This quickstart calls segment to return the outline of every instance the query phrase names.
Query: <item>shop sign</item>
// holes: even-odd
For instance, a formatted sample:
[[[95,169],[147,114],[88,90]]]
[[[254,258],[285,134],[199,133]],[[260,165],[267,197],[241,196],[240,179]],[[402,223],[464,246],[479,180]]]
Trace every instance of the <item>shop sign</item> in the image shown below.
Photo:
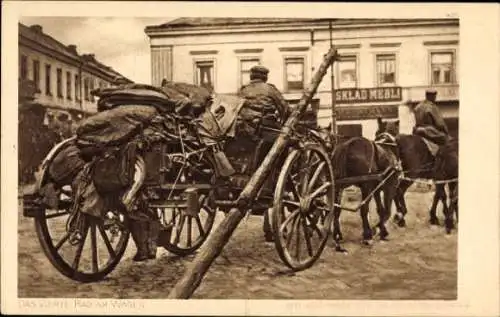
[[[350,106],[336,107],[336,112],[337,120],[360,120],[375,119],[379,117],[389,119],[398,117],[398,105],[370,105],[368,106]]]
[[[385,102],[402,101],[402,87],[380,87],[378,88],[357,88],[339,89],[335,90],[336,103],[339,104],[362,103],[381,102]]]

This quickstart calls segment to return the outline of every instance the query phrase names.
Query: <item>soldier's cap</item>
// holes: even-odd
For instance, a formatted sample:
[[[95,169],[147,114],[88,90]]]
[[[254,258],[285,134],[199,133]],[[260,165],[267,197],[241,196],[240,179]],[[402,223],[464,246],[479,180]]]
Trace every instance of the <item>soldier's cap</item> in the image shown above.
[[[253,66],[250,70],[251,73],[257,73],[261,74],[266,75],[269,73],[269,69],[265,67],[260,65]]]
[[[430,94],[432,95],[437,94],[437,90],[432,88],[430,88],[426,90],[426,94]]]

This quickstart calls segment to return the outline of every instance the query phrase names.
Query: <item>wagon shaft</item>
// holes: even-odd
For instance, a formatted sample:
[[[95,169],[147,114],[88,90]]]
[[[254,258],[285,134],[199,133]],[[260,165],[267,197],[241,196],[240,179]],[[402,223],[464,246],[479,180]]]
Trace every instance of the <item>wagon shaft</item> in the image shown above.
[[[207,242],[206,248],[203,249],[195,259],[184,275],[174,287],[167,298],[179,298],[184,299],[189,298],[200,284],[206,272],[212,263],[219,254],[244,216],[249,204],[256,196],[270,172],[275,166],[277,159],[289,143],[290,133],[298,122],[301,115],[303,115],[327,70],[334,61],[337,55],[336,49],[332,47],[325,56],[322,63],[313,77],[310,84],[304,92],[303,95],[296,108],[289,117],[281,131],[281,133],[266,156],[262,163],[243,190],[238,200],[238,208],[232,208]]]

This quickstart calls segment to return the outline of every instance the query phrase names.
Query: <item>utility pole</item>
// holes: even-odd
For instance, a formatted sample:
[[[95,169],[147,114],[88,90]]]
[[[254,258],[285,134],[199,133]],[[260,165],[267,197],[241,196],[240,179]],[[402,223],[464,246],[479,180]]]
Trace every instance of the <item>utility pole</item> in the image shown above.
[[[332,117],[331,132],[333,137],[332,140],[333,143],[332,146],[335,147],[337,138],[337,134],[336,113],[335,104],[336,102],[334,78],[334,63],[332,63],[330,68],[331,76],[330,75],[331,81],[331,103]],[[330,48],[334,47],[333,46],[333,34],[332,20],[330,20],[329,23],[329,30]]]

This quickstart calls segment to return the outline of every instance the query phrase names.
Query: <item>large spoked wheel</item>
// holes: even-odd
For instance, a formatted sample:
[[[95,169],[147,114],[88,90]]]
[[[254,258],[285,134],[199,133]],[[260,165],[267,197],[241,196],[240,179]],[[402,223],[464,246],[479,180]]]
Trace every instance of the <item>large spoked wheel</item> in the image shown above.
[[[307,144],[301,149],[293,150],[286,159],[278,179],[274,199],[272,219],[272,225],[275,243],[279,256],[286,265],[296,271],[304,270],[312,266],[322,253],[329,235],[331,219],[333,212],[334,183],[332,165],[327,153],[319,144]]]
[[[180,256],[185,256],[191,254],[201,247],[207,238],[213,226],[216,214],[216,210],[209,205],[209,196],[202,194],[198,199],[200,208],[197,213],[190,213],[185,206],[179,206],[157,209],[158,212],[162,218],[162,223],[163,228],[159,238],[160,245],[170,252]]]
[[[216,215],[216,208],[214,202],[214,189],[217,176],[214,162],[208,155],[199,161],[199,166],[191,168],[185,176],[186,182],[191,183],[191,188],[198,188],[195,194],[190,197],[195,198],[197,207],[192,209],[187,206],[193,206],[192,201],[188,205],[188,199],[185,192],[176,197],[167,201],[167,205],[161,206],[157,206],[156,211],[159,215],[162,228],[158,241],[160,245],[170,252],[180,256],[185,256],[193,253],[201,247],[208,237],[212,229]]]
[[[60,210],[52,210],[46,209],[42,211],[34,219],[36,231],[40,242],[45,254],[56,269],[68,278],[82,282],[92,282],[100,280],[113,271],[120,261],[126,249],[129,237],[129,230],[127,229],[125,215],[116,210],[108,211],[105,220],[95,218],[79,212],[70,213],[71,203],[71,194],[67,192],[66,200],[61,204],[68,207]],[[60,199],[65,199],[62,195]]]

